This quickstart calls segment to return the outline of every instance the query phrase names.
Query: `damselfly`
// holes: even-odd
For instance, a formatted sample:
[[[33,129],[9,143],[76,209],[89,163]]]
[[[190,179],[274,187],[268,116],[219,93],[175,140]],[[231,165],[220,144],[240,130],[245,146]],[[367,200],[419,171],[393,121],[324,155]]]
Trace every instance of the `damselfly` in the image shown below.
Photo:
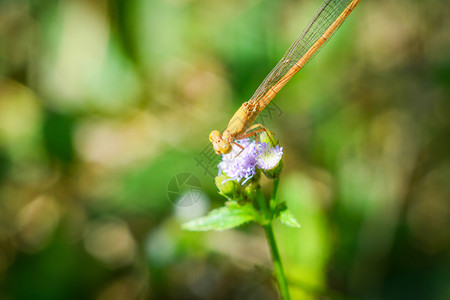
[[[244,102],[231,119],[222,136],[218,130],[214,130],[210,133],[209,138],[212,143],[216,154],[226,154],[230,152],[232,148],[231,144],[234,144],[241,148],[243,148],[235,141],[253,136],[259,133],[268,130],[260,124],[252,125],[258,115],[270,102],[286,83],[303,67],[334,33],[361,0],[325,0],[308,25],[274,68],[263,81],[250,100]]]

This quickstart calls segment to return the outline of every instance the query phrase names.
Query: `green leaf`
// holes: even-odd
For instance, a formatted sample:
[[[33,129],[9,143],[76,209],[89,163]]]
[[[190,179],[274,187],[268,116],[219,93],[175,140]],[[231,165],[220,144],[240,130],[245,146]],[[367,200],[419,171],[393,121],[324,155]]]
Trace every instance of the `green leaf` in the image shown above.
[[[276,205],[274,209],[274,214],[277,219],[280,215],[280,213],[287,209],[286,202],[281,202],[277,204]]]
[[[298,222],[297,220],[287,207],[282,211],[280,212],[279,217],[280,221],[284,224],[288,226],[296,228],[300,228],[301,226]]]
[[[207,216],[195,219],[188,222],[182,224],[182,228],[186,230],[197,231],[219,230],[224,230],[236,227],[248,222],[253,221],[259,222],[260,216],[258,212],[254,209],[252,205],[248,204],[243,205],[239,205],[235,203],[228,203],[228,205],[211,211]]]
[[[224,197],[229,201],[234,201],[232,198],[225,194],[219,191],[218,194]]]

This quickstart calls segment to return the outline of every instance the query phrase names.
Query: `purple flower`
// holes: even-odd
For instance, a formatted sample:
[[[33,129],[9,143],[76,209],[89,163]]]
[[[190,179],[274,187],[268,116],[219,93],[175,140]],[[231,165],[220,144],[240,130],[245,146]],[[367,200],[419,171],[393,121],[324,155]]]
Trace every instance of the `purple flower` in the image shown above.
[[[275,147],[270,147],[270,145],[266,143],[260,143],[257,147],[257,166],[262,169],[265,170],[269,170],[273,169],[278,166],[282,157],[283,153],[283,148],[278,145]]]
[[[237,140],[237,143],[244,148],[243,150],[236,145],[232,145],[232,151],[228,154],[222,154],[222,161],[218,164],[219,174],[226,174],[230,179],[239,182],[243,180],[241,184],[244,184],[256,174],[256,167],[265,170],[272,169],[277,166],[281,159],[283,153],[282,151],[282,147],[277,146],[273,149],[269,144],[251,141],[250,139]]]
[[[243,150],[239,147],[233,144],[232,147],[232,151],[228,154],[222,154],[222,161],[218,165],[219,170],[219,174],[223,173],[232,179],[239,182],[243,179],[246,179],[241,183],[243,184],[255,175],[256,157],[255,143],[248,139],[246,139],[237,141],[238,144],[244,148]]]

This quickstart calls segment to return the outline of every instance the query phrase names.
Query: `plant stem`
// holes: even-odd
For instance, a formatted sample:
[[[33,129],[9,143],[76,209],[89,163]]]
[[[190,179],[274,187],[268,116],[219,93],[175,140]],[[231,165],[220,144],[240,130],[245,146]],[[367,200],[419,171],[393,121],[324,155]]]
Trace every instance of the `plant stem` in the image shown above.
[[[277,279],[281,294],[283,300],[290,300],[290,298],[287,281],[284,272],[279,252],[275,238],[272,226],[272,217],[273,211],[268,211],[267,205],[260,189],[258,189],[258,199],[260,208],[265,218],[267,223],[263,225],[270,248],[272,256],[275,275]],[[273,196],[270,203],[271,209],[274,204],[276,192],[278,184],[278,180],[274,180],[274,187]]]
[[[278,188],[279,181],[279,177],[276,177],[274,180],[273,187],[272,196],[269,203],[270,207],[270,220],[273,220],[273,215],[275,211],[276,205],[276,196]]]
[[[263,226],[266,233],[266,236],[269,242],[270,248],[272,255],[275,274],[278,282],[281,294],[283,300],[289,300],[290,298],[287,281],[284,272],[281,260],[273,231],[272,224],[270,223]]]

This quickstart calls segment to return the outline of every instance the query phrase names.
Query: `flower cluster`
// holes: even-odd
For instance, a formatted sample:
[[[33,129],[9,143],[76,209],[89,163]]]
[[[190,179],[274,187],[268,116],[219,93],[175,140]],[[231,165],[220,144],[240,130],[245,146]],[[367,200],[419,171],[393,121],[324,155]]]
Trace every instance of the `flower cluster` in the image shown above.
[[[257,168],[260,169],[267,174],[266,171],[274,170],[276,168],[281,164],[281,160],[283,153],[283,148],[278,146],[272,147],[269,143],[261,142],[255,142],[248,139],[236,141],[243,149],[235,145],[233,145],[232,151],[228,154],[222,154],[222,161],[218,164],[219,170],[219,175],[224,174],[230,178],[230,180],[235,180],[243,185],[256,174]]]

